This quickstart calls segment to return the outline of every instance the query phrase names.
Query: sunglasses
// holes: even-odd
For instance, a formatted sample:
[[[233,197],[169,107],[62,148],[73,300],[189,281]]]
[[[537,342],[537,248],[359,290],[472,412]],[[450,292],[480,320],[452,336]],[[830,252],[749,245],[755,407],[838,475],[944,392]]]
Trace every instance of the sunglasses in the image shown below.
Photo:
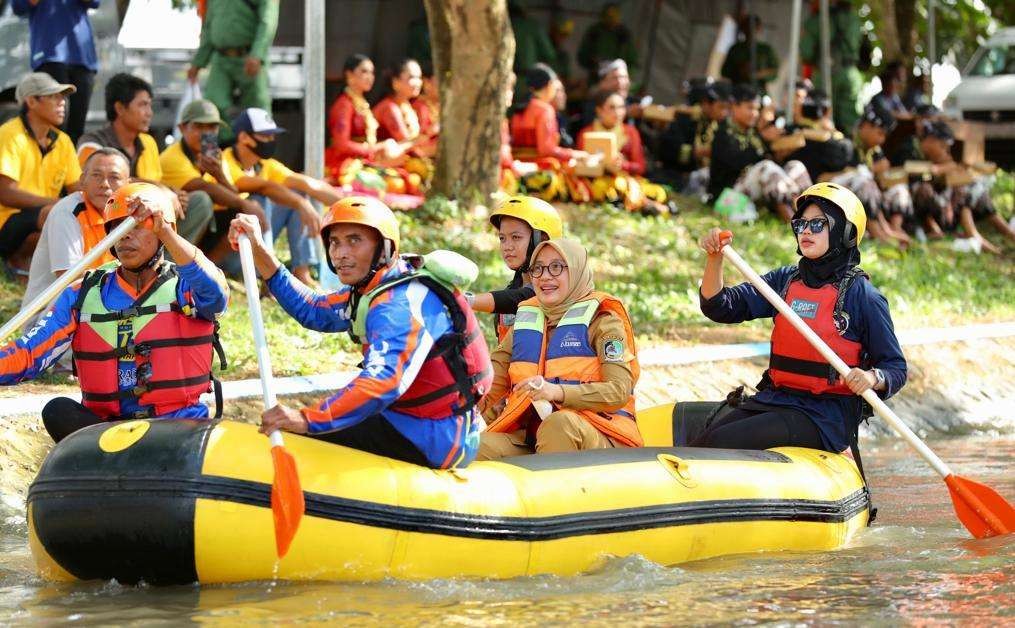
[[[543,274],[544,270],[548,272],[550,277],[556,277],[562,274],[564,269],[569,267],[565,264],[556,260],[548,265],[532,265],[527,273],[533,278],[540,278]]]
[[[825,227],[829,224],[827,218],[820,217],[822,218],[804,219],[795,219],[791,220],[791,225],[794,233],[798,235],[803,234],[805,230],[809,229],[812,234],[819,234],[824,231]]]

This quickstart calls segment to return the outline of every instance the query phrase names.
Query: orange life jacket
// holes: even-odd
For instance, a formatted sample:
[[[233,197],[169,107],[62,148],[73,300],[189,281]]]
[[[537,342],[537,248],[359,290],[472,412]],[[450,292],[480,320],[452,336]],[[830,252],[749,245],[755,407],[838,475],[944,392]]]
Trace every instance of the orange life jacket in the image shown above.
[[[619,300],[608,294],[595,292],[589,299],[577,302],[568,309],[548,338],[546,332],[545,317],[535,297],[521,303],[514,321],[512,355],[508,371],[509,386],[536,375],[541,375],[549,382],[563,385],[603,382],[601,364],[590,336],[590,324],[600,312],[611,312],[623,320],[629,350],[636,354],[633,329],[625,308]],[[575,410],[601,432],[622,445],[636,447],[644,445],[636,420],[633,390],[623,408],[611,411]],[[530,412],[531,402],[520,392],[510,394],[503,413],[487,427],[490,432],[513,432]],[[636,357],[631,363],[633,379],[636,384],[640,373],[640,368]],[[554,404],[557,410],[561,404]]]
[[[82,202],[78,204],[73,213],[81,228],[83,240],[83,252],[87,253],[106,236],[102,214],[102,210],[94,208],[82,194]],[[104,251],[98,259],[88,268],[95,269],[115,259],[110,251]]]
[[[828,394],[853,396],[852,391],[839,381],[839,374],[803,336],[783,317],[776,314],[771,341],[771,351],[768,375],[774,386],[820,395]],[[843,301],[852,281],[864,272],[857,268],[837,284],[827,284],[817,289],[806,286],[795,274],[791,276],[783,295],[784,299],[809,327],[850,367],[861,366],[863,348],[859,342],[846,339],[842,335],[848,325],[848,317],[843,310]]]

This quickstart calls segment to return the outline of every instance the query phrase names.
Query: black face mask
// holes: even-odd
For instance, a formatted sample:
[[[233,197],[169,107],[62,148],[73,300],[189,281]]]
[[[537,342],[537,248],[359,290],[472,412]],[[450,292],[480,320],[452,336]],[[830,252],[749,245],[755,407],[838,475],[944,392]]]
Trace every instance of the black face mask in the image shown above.
[[[269,159],[275,154],[277,143],[275,139],[267,141],[259,141],[255,140],[256,144],[252,147],[252,151],[258,156],[263,159]]]

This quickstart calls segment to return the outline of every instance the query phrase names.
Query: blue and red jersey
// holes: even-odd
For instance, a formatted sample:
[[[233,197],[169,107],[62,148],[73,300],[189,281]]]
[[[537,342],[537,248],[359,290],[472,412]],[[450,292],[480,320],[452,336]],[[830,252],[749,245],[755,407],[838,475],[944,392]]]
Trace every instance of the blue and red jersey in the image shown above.
[[[452,320],[440,297],[418,281],[409,281],[382,292],[372,303],[367,315],[363,365],[361,371],[348,385],[325,399],[315,407],[301,410],[309,423],[309,433],[316,434],[337,431],[350,427],[373,415],[379,414],[416,446],[435,468],[465,466],[475,458],[478,442],[479,423],[474,409],[456,416],[449,406],[445,415],[423,419],[393,410],[390,406],[413,384],[436,341],[453,330]],[[304,327],[321,332],[347,332],[352,327],[350,301],[354,294],[348,286],[329,294],[316,293],[297,280],[283,266],[268,282],[268,287],[281,306]],[[402,276],[411,270],[402,261],[375,276],[363,294],[380,283]]]
[[[0,349],[0,385],[11,385],[35,378],[55,362],[68,350],[79,323],[78,314],[74,309],[81,287],[81,281],[77,281],[62,292],[48,311],[30,331]],[[201,318],[212,321],[225,310],[228,296],[225,288],[197,262],[177,267],[178,276],[177,299],[180,304],[192,306]],[[104,276],[99,286],[102,302],[110,310],[122,310],[131,307],[140,294],[115,271]],[[122,360],[118,365],[118,388],[122,391],[131,390],[136,384],[136,366],[133,361]],[[174,411],[165,416],[174,418],[208,418],[208,408],[202,404],[194,404]],[[131,416],[140,409],[137,398],[127,397],[120,400],[120,416]],[[133,339],[128,332],[117,339],[118,346],[127,346]]]

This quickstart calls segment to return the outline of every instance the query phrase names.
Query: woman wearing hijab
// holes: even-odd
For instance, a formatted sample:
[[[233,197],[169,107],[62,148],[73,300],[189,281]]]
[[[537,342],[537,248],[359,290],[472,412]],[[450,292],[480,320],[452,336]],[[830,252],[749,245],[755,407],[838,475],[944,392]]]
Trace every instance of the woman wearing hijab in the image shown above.
[[[490,425],[481,436],[479,459],[494,459],[508,456],[618,447],[636,447],[644,444],[635,420],[634,387],[640,373],[630,320],[622,302],[609,294],[595,291],[586,249],[575,241],[564,239],[543,242],[536,246],[528,269],[536,296],[520,304],[513,326],[491,357],[495,377],[489,393],[481,406]]]
[[[858,248],[866,227],[866,214],[862,204],[853,192],[835,183],[819,183],[808,188],[796,200],[792,224],[801,257],[797,265],[775,269],[762,277],[852,369],[843,379],[749,282],[728,288],[723,286],[720,229],[712,229],[699,243],[708,256],[700,289],[700,310],[713,321],[732,324],[763,317],[774,317],[770,364],[754,397],[740,401],[733,409],[715,420],[691,445],[717,448],[764,449],[781,446],[799,446],[838,452],[855,447],[856,429],[864,411],[860,394],[872,387],[883,400],[897,393],[906,383],[907,365],[896,337],[887,301],[858,266],[861,257]]]
[[[502,341],[512,325],[520,303],[535,296],[528,274],[529,261],[535,248],[539,243],[553,238],[558,239],[563,236],[563,225],[560,216],[552,205],[537,198],[526,196],[514,196],[504,200],[495,208],[490,217],[490,222],[498,231],[501,254],[508,268],[515,273],[506,289],[477,294],[465,293],[474,311],[496,314],[496,326],[498,342]]]

